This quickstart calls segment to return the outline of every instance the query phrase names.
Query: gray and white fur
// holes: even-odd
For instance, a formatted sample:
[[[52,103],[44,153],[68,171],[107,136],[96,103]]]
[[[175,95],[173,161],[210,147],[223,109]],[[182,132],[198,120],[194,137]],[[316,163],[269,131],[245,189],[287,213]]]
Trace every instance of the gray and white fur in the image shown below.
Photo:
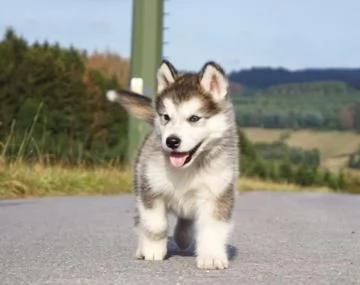
[[[140,146],[134,165],[134,181],[133,185],[136,199],[136,225],[138,236],[137,258],[148,260],[163,260],[167,254],[168,213],[176,214],[177,222],[174,233],[174,240],[180,249],[186,249],[195,241],[197,267],[204,269],[228,269],[229,263],[226,247],[232,228],[233,209],[238,185],[239,163],[237,128],[233,106],[228,94],[228,81],[223,70],[217,63],[210,61],[205,64],[198,73],[188,73],[180,74],[169,61],[162,60],[157,75],[157,91],[154,100],[131,91],[121,90],[108,91],[107,96],[109,100],[119,103],[133,116],[149,123],[153,127]]]

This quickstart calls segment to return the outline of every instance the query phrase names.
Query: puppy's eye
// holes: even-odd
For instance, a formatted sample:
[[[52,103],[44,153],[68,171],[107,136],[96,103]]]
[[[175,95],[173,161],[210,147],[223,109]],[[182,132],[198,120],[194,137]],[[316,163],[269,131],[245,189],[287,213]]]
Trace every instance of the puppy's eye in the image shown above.
[[[189,117],[188,120],[190,122],[194,123],[200,120],[200,117],[195,115],[193,115]]]
[[[163,117],[165,121],[170,121],[170,119],[169,115],[165,114],[164,113]]]

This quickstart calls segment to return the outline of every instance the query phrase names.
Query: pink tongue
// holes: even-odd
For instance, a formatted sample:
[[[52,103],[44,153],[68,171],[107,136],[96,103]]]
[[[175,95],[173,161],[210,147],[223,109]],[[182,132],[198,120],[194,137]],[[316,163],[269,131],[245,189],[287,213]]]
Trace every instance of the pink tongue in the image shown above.
[[[184,165],[186,158],[190,155],[187,153],[180,154],[176,153],[172,153],[174,154],[170,154],[170,156],[169,156],[171,164],[175,167],[178,168]]]

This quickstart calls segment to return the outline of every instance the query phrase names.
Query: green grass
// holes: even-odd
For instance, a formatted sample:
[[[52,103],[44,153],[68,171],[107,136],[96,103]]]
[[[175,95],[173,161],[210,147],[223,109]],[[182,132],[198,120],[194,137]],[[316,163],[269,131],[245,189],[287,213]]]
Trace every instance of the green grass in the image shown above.
[[[42,154],[32,136],[34,128],[41,105],[29,130],[23,137],[21,142],[15,141],[14,134],[15,124],[13,124],[10,132],[4,142],[0,142],[0,198],[10,198],[40,196],[79,195],[101,195],[125,193],[131,191],[131,176],[125,167],[110,165],[104,165],[93,167],[87,167],[79,160],[77,164],[73,166],[59,162],[55,164],[48,163],[46,158],[49,154]],[[24,157],[25,149],[29,142],[35,145],[36,153],[36,162],[30,163],[26,162]],[[18,145],[16,154],[9,155],[9,150],[11,145]]]

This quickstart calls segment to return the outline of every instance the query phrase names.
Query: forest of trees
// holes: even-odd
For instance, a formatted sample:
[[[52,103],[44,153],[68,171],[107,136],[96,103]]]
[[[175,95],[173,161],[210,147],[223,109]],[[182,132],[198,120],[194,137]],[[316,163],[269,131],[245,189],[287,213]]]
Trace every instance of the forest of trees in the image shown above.
[[[111,159],[123,161],[126,144],[124,138],[127,131],[127,116],[125,112],[119,105],[109,104],[104,96],[104,91],[109,88],[114,88],[120,86],[121,75],[109,75],[107,71],[101,68],[99,55],[90,57],[72,47],[62,48],[58,44],[38,43],[28,44],[26,40],[18,36],[12,29],[8,29],[0,43],[0,130],[1,152],[6,154],[6,159],[13,159],[19,156],[26,159],[41,159],[49,162],[61,160],[62,164],[78,162],[87,163]],[[108,59],[105,54],[102,61],[106,63]]]

